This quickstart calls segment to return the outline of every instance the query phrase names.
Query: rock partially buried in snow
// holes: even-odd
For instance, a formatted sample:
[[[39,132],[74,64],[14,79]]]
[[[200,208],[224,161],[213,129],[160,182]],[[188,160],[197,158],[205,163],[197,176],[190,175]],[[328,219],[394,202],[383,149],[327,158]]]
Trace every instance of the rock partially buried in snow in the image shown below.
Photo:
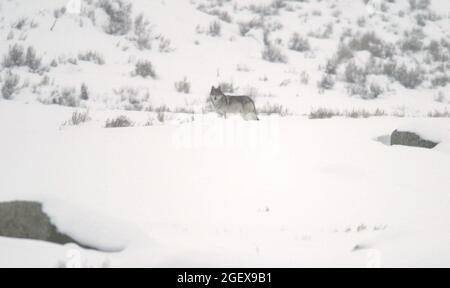
[[[43,211],[41,202],[16,201],[14,202],[8,202],[0,203],[0,236],[6,237],[28,239],[45,241],[60,244],[74,243],[83,246],[78,243],[75,240],[64,234],[59,232],[57,228],[51,221],[48,215]]]
[[[416,147],[425,148],[431,149],[437,146],[439,143],[434,142],[423,138],[417,134],[412,132],[395,130],[392,134],[391,137],[391,145],[399,145]]]

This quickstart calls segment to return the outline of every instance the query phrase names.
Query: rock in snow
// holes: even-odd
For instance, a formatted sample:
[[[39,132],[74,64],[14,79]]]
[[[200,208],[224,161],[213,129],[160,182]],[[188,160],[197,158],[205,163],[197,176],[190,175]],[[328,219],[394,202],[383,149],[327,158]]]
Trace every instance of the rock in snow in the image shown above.
[[[58,231],[57,227],[51,222],[49,216],[43,211],[41,202],[16,201],[14,202],[6,202],[0,203],[0,236],[28,239],[39,240],[60,244],[75,243],[82,246],[70,237]]]
[[[395,130],[392,134],[391,137],[391,145],[400,145],[418,147],[431,149],[437,146],[439,143],[424,139],[420,136],[415,133],[411,132]]]

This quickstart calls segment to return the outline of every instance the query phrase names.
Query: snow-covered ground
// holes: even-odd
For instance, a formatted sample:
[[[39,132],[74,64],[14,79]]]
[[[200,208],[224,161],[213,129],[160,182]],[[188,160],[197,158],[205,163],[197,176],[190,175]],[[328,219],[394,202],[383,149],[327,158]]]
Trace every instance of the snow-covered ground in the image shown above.
[[[102,266],[104,261],[111,266],[364,266],[379,260],[381,266],[450,266],[449,225],[450,150],[438,147],[433,150],[387,146],[376,139],[411,121],[428,124],[445,135],[440,145],[448,147],[449,123],[447,119],[418,119],[392,118],[309,120],[303,117],[265,117],[259,122],[245,122],[240,119],[223,120],[212,116],[185,124],[113,129],[90,126],[59,128],[60,124],[72,114],[65,108],[3,102],[0,106],[0,150],[1,200],[25,199],[42,201],[46,211],[61,230],[85,243],[106,249],[124,250],[118,253],[104,254],[85,252],[86,266]],[[35,242],[0,239],[0,266],[55,266],[66,259],[65,253],[73,252],[73,247],[61,247]],[[28,250],[49,251],[43,255]]]
[[[385,267],[450,266],[450,74],[450,6],[447,0],[431,0],[430,6],[412,8],[407,0],[260,1],[256,0],[133,0],[129,16],[125,7],[104,5],[121,1],[7,0],[0,2],[0,201],[39,200],[59,230],[82,243],[111,253],[91,251],[70,245],[62,246],[35,241],[0,238],[0,267],[137,267],[233,266],[245,267]],[[232,94],[248,94],[254,99],[261,121],[244,121],[237,116],[225,120],[213,114],[207,100],[211,86],[220,84]],[[397,129],[414,132],[440,144],[432,150],[386,145],[387,136]],[[131,20],[125,32],[110,33],[108,9],[115,10],[122,29]],[[106,122],[124,114],[134,127],[105,129]],[[151,60],[156,76],[135,76],[137,63]],[[294,32],[307,40],[301,52],[290,49]],[[262,54],[269,46],[280,52],[280,61],[267,61]],[[28,47],[34,47],[37,57],[26,57]],[[11,63],[11,51],[24,53]],[[186,94],[175,88],[183,84],[190,86]],[[79,120],[87,114],[86,121],[70,121],[76,111]],[[149,24],[137,24],[140,13]]]

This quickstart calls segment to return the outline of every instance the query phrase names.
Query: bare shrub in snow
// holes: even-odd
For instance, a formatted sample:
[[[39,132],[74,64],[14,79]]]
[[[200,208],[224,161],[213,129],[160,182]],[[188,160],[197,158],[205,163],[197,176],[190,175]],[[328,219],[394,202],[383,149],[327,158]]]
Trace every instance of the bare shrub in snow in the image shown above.
[[[7,68],[23,66],[25,62],[24,53],[24,47],[18,44],[14,44],[14,45],[9,47],[8,53],[4,56],[3,61],[3,67]]]
[[[422,30],[421,30],[416,29],[409,32],[405,33],[405,36],[403,40],[401,40],[400,45],[401,49],[405,52],[407,51],[416,52],[421,51],[424,45],[422,40],[425,36]]]
[[[152,38],[153,30],[149,21],[145,19],[142,13],[135,18],[134,25],[134,33],[136,38],[135,41],[137,46],[139,50],[151,49],[152,45]]]
[[[449,82],[450,84],[450,76],[449,76],[446,74],[441,74],[434,76],[431,80],[431,82],[433,86],[433,88],[441,87],[445,87]]]
[[[132,4],[121,0],[101,0],[98,4],[100,8],[102,8],[109,18],[109,22],[104,28],[105,32],[109,34],[116,35],[125,35],[131,30],[132,26],[131,14],[132,10]]]
[[[353,83],[357,84],[364,83],[366,82],[367,74],[366,68],[362,68],[357,65],[356,65],[354,61],[350,61],[347,65],[345,71],[345,80],[349,83]]]
[[[164,53],[168,53],[173,51],[174,50],[171,45],[171,40],[162,36],[160,36],[159,39],[159,47],[158,45],[159,52]]]
[[[156,73],[154,69],[153,65],[150,61],[146,60],[139,60],[135,65],[135,74],[144,78],[150,77],[152,78],[156,78]]]
[[[443,91],[439,91],[437,95],[435,95],[434,100],[435,101],[439,103],[443,103],[447,101],[446,97]]]
[[[363,109],[354,109],[349,111],[345,111],[344,116],[348,118],[362,118],[377,117],[386,116],[386,112],[385,111],[378,108],[374,111],[370,111]]]
[[[11,25],[12,30],[13,29],[20,30],[31,29],[38,27],[38,25],[35,21],[31,20],[30,21],[27,17],[23,17],[21,18],[20,18]]]
[[[22,18],[20,18],[20,19],[13,23],[11,27],[14,29],[20,30],[24,29],[27,23],[28,19],[24,17]]]
[[[303,71],[300,75],[300,80],[301,84],[306,85],[310,84],[309,83],[310,76],[308,72],[307,71]]]
[[[87,51],[78,54],[78,60],[83,61],[90,62],[94,63],[98,65],[104,65],[105,63],[105,61],[103,57],[99,52],[95,51]]]
[[[70,119],[63,123],[63,126],[77,126],[87,122],[91,120],[89,113],[89,111],[82,112],[76,111],[74,111]]]
[[[177,92],[182,93],[188,94],[190,93],[191,85],[189,81],[188,81],[186,77],[182,80],[178,81],[176,81],[174,85]]]
[[[349,59],[353,58],[354,54],[352,49],[343,43],[341,42],[338,47],[336,54],[333,59],[335,60],[337,64],[343,63],[345,61]]]
[[[331,59],[327,60],[325,67],[325,72],[328,74],[336,75],[339,64],[335,57]]]
[[[321,108],[314,110],[310,111],[309,115],[309,119],[326,119],[331,118],[337,116],[339,116],[339,114],[330,109],[322,108]]]
[[[277,6],[279,5],[266,5],[262,4],[258,5],[253,4],[248,7],[250,11],[261,16],[262,17],[264,17],[276,15],[279,13],[279,9]]]
[[[126,116],[122,115],[112,119],[109,119],[106,121],[105,128],[123,128],[130,127],[134,126],[134,122],[133,122]]]
[[[325,73],[322,77],[320,81],[318,83],[318,88],[321,90],[330,90],[334,88],[335,84],[335,80],[333,76]]]
[[[240,22],[238,25],[241,36],[246,36],[247,33],[253,29],[260,28],[262,28],[264,25],[263,21],[261,18],[257,18],[246,22]]]
[[[426,26],[426,15],[422,14],[417,14],[416,16],[415,14],[415,18],[417,25],[418,25],[422,27]]]
[[[308,38],[303,37],[299,34],[298,33],[294,33],[291,37],[288,45],[289,49],[300,52],[305,52],[310,50],[311,49],[310,44]]]
[[[267,61],[275,63],[287,63],[287,59],[286,55],[284,55],[280,48],[275,45],[271,43],[267,43],[262,53],[262,58]]]
[[[376,83],[368,83],[364,82],[360,83],[348,84],[347,89],[348,94],[352,96],[356,95],[362,97],[360,98],[368,100],[371,99],[375,99],[379,97],[380,95],[384,93],[384,91],[382,87]]]
[[[7,55],[4,56],[3,61],[3,67],[8,68],[25,66],[29,67],[31,72],[35,72],[41,68],[41,58],[38,57],[35,50],[32,46],[28,47],[27,52],[24,52],[24,47],[18,44],[15,44],[9,48]]]
[[[408,88],[413,89],[417,87],[422,84],[423,80],[423,71],[418,67],[411,69],[409,69],[406,65],[402,65],[402,66],[396,68],[394,75],[395,79],[405,87]]]
[[[393,45],[388,44],[383,41],[373,32],[368,32],[361,35],[358,35],[351,39],[348,44],[350,49],[357,51],[369,51],[373,56],[381,58],[387,58],[392,57],[394,53],[394,49]]]
[[[269,115],[267,116],[274,115],[278,115],[284,117],[289,115],[290,114],[287,108],[286,109],[283,105],[275,103],[267,103],[263,106],[258,108],[257,111],[258,114]]]
[[[430,0],[409,0],[410,9],[413,10],[426,10],[431,5]]]
[[[435,111],[429,112],[427,116],[433,118],[450,118],[450,111],[446,110],[442,111],[436,110]]]
[[[448,52],[445,52],[446,48],[445,50],[441,45],[441,43],[435,40],[431,41],[427,48],[429,54],[435,62],[445,62],[449,61],[450,57],[449,55],[450,53],[450,49],[448,49]]]
[[[89,92],[88,88],[85,83],[83,83],[80,88],[80,99],[85,100],[85,101],[89,100]]]
[[[31,71],[36,71],[40,69],[41,67],[41,58],[37,57],[36,52],[34,48],[30,46],[31,47],[28,47],[26,55],[24,64],[29,67]]]
[[[208,35],[212,36],[213,37],[220,37],[222,32],[222,27],[220,22],[218,21],[214,21],[212,22],[211,22],[208,28]]]
[[[75,88],[64,88],[61,90],[54,90],[52,93],[52,99],[51,103],[63,106],[74,107],[78,107],[80,103],[80,99],[79,99]]]
[[[223,82],[219,83],[219,86],[222,92],[225,93],[235,93],[237,91],[238,87],[236,87],[232,81],[230,82]]]
[[[3,98],[8,100],[12,98],[13,94],[17,91],[17,87],[21,78],[17,75],[12,73],[13,72],[8,71],[6,74],[5,78],[4,78],[1,90],[2,96]]]
[[[332,35],[334,31],[334,24],[331,22],[326,25],[324,29],[321,29],[309,32],[308,35],[315,38],[320,39],[329,39]]]
[[[65,15],[66,11],[66,7],[60,7],[62,8],[55,9],[53,13],[54,19],[54,21],[50,29],[50,31],[53,31],[57,23],[58,19]]]
[[[149,92],[145,90],[144,91],[131,87],[122,87],[117,89],[113,89],[114,95],[120,96],[121,104],[121,108],[129,111],[133,111],[152,110],[152,108],[149,102],[150,96]]]
[[[164,110],[160,110],[158,111],[157,112],[157,119],[160,123],[164,123],[166,118],[165,116],[165,112]]]
[[[326,108],[319,108],[314,110],[310,111],[309,116],[310,119],[327,119],[335,117],[359,118],[363,118],[376,117],[385,116],[386,112],[383,110],[377,108],[375,111],[370,111],[363,109],[355,109],[348,111],[342,111],[334,110]]]
[[[209,15],[216,16],[222,21],[223,21],[227,23],[232,23],[232,19],[230,15],[227,11],[223,11],[219,9],[216,8],[212,9],[206,7],[202,5],[201,5],[197,8],[201,11]]]

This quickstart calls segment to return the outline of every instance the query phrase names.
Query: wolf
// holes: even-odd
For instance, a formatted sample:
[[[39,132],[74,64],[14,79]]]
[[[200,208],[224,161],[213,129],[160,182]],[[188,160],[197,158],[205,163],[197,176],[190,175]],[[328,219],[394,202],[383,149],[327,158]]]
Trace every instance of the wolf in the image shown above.
[[[241,114],[242,117],[247,120],[260,120],[258,118],[254,101],[248,96],[228,96],[223,93],[220,87],[216,88],[213,86],[211,89],[210,95],[211,101],[217,113],[222,116],[226,118],[228,114]]]

